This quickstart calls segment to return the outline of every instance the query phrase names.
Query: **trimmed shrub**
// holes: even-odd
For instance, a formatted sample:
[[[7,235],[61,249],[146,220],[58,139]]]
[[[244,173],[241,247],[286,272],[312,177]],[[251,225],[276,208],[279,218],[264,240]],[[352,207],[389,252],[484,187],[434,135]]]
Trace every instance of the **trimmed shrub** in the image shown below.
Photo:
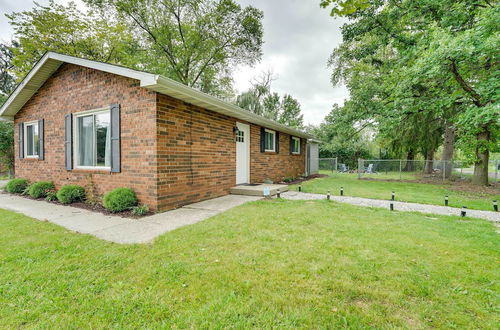
[[[132,208],[132,214],[139,216],[143,216],[144,215],[149,211],[149,207],[145,204],[137,206],[136,206]]]
[[[103,206],[112,212],[119,212],[127,210],[137,206],[138,202],[137,198],[134,191],[129,188],[116,188],[110,192],[106,193],[103,198]]]
[[[8,182],[5,188],[6,191],[10,193],[22,194],[28,186],[28,180],[20,178],[15,178],[17,179],[13,179]]]
[[[66,185],[62,187],[61,187],[57,193],[56,196],[59,202],[63,204],[68,204],[76,202],[80,202],[84,200],[85,198],[85,189],[82,187],[78,185]]]
[[[48,192],[53,191],[55,188],[53,182],[49,181],[42,181],[34,183],[33,184],[29,186],[28,193],[31,197],[36,198],[44,198],[46,197]]]
[[[56,191],[50,191],[48,192],[47,193],[47,194],[45,198],[46,201],[53,201],[57,200],[56,193]]]

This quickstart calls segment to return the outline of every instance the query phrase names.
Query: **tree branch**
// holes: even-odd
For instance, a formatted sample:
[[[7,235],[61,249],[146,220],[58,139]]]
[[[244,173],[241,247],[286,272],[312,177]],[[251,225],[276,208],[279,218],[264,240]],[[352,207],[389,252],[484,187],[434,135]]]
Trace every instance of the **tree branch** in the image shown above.
[[[467,83],[460,74],[457,67],[455,60],[451,60],[451,63],[450,68],[452,73],[454,77],[457,82],[466,93],[471,97],[474,104],[478,107],[479,107],[483,106],[480,95],[470,86]]]

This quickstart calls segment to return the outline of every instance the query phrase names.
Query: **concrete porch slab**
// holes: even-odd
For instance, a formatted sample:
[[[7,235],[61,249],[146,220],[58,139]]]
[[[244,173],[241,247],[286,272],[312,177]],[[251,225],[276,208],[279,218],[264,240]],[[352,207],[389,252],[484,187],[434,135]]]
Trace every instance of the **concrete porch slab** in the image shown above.
[[[260,196],[262,197],[266,187],[269,187],[270,191],[270,195],[273,196],[277,194],[278,190],[282,193],[288,191],[288,185],[282,184],[260,184],[256,185],[239,185],[231,188],[230,193],[234,195]]]

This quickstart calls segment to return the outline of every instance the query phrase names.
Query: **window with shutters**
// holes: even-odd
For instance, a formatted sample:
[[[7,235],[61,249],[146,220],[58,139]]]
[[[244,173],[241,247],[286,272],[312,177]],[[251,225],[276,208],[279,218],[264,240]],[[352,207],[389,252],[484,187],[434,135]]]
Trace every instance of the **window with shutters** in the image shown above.
[[[89,111],[74,114],[74,142],[75,168],[81,168],[106,169],[110,169],[111,163],[111,140],[110,117],[110,108],[107,108]]]
[[[292,153],[295,154],[300,154],[300,138],[294,137],[292,137]]]
[[[39,152],[39,130],[38,121],[34,121],[32,122],[24,123],[24,158],[38,158]]]

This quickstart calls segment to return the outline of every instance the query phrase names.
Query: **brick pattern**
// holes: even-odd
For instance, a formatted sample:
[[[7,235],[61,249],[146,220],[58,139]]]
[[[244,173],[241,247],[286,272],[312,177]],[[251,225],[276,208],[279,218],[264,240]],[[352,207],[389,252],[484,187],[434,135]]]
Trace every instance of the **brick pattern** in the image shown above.
[[[157,199],[156,156],[154,152],[156,145],[156,125],[155,121],[156,93],[139,87],[139,82],[128,78],[70,64],[63,64],[24,106],[15,117],[15,142],[18,138],[18,123],[36,120],[43,118],[45,127],[45,160],[41,161],[34,159],[19,159],[18,145],[16,141],[15,165],[16,176],[26,178],[32,181],[51,180],[59,187],[68,184],[79,184],[95,190],[95,194],[99,195],[118,187],[128,186],[135,190],[141,202],[146,203],[155,210]],[[107,171],[99,171],[75,169],[66,172],[64,156],[64,118],[66,114],[105,107],[118,102],[121,106],[121,129],[122,169],[121,173],[111,173]]]
[[[290,135],[280,132],[279,135],[279,152],[270,152],[260,153],[260,126],[251,125],[250,165],[250,174],[252,183],[264,182],[266,179],[274,182],[278,182],[291,177],[295,178],[305,173],[305,140],[301,138],[301,143],[300,154],[290,154]]]
[[[45,118],[45,160],[20,159],[16,156],[16,176],[26,178],[32,181],[51,180],[59,187],[66,184],[78,184],[88,187],[92,183],[95,193],[100,195],[117,187],[127,186],[135,190],[140,200],[154,210],[166,210],[227,194],[236,181],[236,144],[233,128],[239,120],[198,107],[168,96],[149,91],[139,86],[139,81],[91,69],[64,63],[15,116],[16,130],[16,142],[18,137],[17,123]],[[64,162],[64,115],[107,106],[114,103],[121,104],[121,173],[77,169],[66,172]],[[305,143],[302,138],[301,155],[289,155],[289,135],[280,132],[280,153],[260,153],[260,126],[250,124],[250,182],[257,183],[269,179],[276,182],[288,177],[297,177],[305,172]]]

